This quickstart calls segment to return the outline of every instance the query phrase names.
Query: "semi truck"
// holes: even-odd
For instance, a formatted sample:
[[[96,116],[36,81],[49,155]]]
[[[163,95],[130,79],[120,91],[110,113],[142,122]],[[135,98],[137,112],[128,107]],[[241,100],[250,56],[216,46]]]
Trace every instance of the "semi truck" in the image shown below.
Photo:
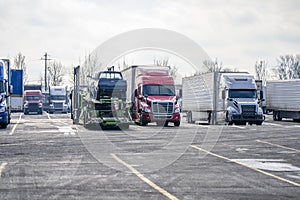
[[[11,111],[14,112],[23,112],[23,107],[24,103],[23,101],[24,83],[23,74],[23,70],[16,69],[12,69],[11,72],[11,84],[13,88],[13,90],[11,96]]]
[[[266,105],[266,86],[263,82],[262,80],[255,80],[256,85],[257,87],[257,91],[258,99],[260,99],[259,104],[262,109],[264,114],[268,113],[267,112]]]
[[[180,122],[181,118],[180,113],[180,107],[176,99],[175,86],[173,77],[169,75],[170,68],[168,67],[151,66],[143,65],[135,65],[127,68],[122,71],[124,77],[127,81],[127,92],[126,99],[131,105],[131,116],[134,122],[139,125],[144,126],[151,122],[155,122],[160,125],[168,126],[168,123],[172,123],[176,126],[180,126]]]
[[[300,79],[294,79],[292,80],[281,80],[267,81],[266,85],[267,89],[267,96],[266,100],[267,108],[268,111],[273,112],[273,120],[277,121],[281,121],[284,118],[292,119],[295,121],[300,122],[300,89],[299,91],[300,85]]]
[[[80,79],[80,66],[74,68],[74,88],[71,94],[71,111],[71,116],[74,124],[83,124],[85,127],[89,127],[97,125],[103,128],[115,128],[128,129],[131,122],[129,114],[129,110],[125,100],[126,98],[126,81],[124,80],[121,72],[111,71],[103,71],[96,73],[94,77],[89,77],[89,82],[87,85],[82,83]]]
[[[24,114],[26,115],[32,112],[36,112],[38,114],[42,114],[43,112],[42,94],[41,90],[26,90],[24,93]]]
[[[68,113],[67,96],[67,91],[65,86],[50,86],[49,89],[49,96],[50,100],[49,109],[49,113],[60,112],[64,113]]]
[[[10,61],[7,59],[1,59],[0,62],[0,124],[1,128],[6,128],[9,123],[10,125],[11,115],[11,106],[10,93],[11,93],[13,89],[10,83]]]
[[[264,118],[263,112],[259,105],[259,100],[257,97],[257,88],[254,77],[247,73],[233,73],[211,72],[184,78],[182,84],[183,93],[182,102],[182,107],[183,111],[187,112],[187,119],[188,123],[198,122],[202,122],[204,121],[209,124],[219,124],[226,123],[230,125],[234,124],[241,125],[251,124],[262,125]]]

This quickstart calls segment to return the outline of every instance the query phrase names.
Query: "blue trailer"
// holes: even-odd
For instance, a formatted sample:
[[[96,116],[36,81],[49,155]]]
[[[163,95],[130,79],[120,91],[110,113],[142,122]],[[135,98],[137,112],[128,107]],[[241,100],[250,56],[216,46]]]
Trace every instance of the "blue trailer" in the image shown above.
[[[11,85],[13,86],[13,90],[11,96],[11,111],[14,112],[23,112],[23,104],[24,106],[23,97],[24,87],[24,83],[23,74],[24,76],[23,70],[16,69],[12,69],[11,72]]]
[[[1,128],[6,128],[7,126],[10,122],[11,115],[10,98],[10,92],[12,89],[11,85],[10,84],[10,65],[9,60],[5,59],[1,60],[0,61],[0,124]]]

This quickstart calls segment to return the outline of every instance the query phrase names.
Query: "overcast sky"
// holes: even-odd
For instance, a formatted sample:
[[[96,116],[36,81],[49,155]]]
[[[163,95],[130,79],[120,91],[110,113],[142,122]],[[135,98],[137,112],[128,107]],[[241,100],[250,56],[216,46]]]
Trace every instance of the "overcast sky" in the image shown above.
[[[40,59],[45,52],[49,53],[52,59],[60,61],[70,69],[82,60],[85,54],[92,51],[103,42],[112,37],[123,32],[141,28],[160,28],[172,30],[185,35],[199,44],[208,54],[213,59],[217,58],[222,61],[223,65],[253,72],[254,65],[256,60],[266,60],[270,66],[276,65],[276,59],[279,55],[288,54],[300,54],[300,1],[265,0],[261,1],[242,1],[186,0],[179,1],[173,0],[151,0],[147,1],[137,0],[122,1],[112,0],[108,1],[84,0],[0,0],[0,58],[7,57],[12,59],[19,52],[25,55],[30,80],[38,80],[45,64]]]

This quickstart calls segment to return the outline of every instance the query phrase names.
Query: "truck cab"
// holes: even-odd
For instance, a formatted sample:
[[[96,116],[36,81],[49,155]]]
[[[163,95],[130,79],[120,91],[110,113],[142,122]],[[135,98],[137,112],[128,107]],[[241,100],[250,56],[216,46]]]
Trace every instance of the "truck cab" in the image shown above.
[[[25,115],[30,113],[31,112],[35,112],[39,114],[42,114],[43,109],[42,92],[39,90],[26,90],[24,93],[24,113]]]
[[[169,76],[168,71],[164,70],[152,69],[146,69],[143,71],[141,70],[136,78],[136,88],[134,92],[133,113],[133,119],[141,125],[146,125],[151,122],[155,122],[159,125],[163,125],[167,126],[169,122],[174,123],[174,126],[180,126],[180,108],[176,98],[175,87],[173,77]]]
[[[221,76],[221,88],[223,88],[222,93],[222,97],[224,105],[226,109],[226,120],[230,125],[234,123],[237,124],[245,124],[248,122],[250,125],[255,124],[260,125],[264,122],[264,117],[262,109],[259,105],[258,97],[257,92],[257,88],[254,77],[249,74],[237,73],[223,73]]]
[[[68,113],[67,96],[66,88],[63,86],[51,86],[49,95],[50,95],[49,113],[60,112],[64,113]]]

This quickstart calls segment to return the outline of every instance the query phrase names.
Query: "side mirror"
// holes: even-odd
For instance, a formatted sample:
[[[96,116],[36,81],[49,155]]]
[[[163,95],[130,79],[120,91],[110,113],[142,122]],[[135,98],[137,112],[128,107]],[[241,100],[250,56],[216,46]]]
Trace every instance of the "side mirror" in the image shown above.
[[[12,94],[13,92],[13,85],[10,85],[9,88],[9,94]]]
[[[260,99],[263,100],[264,99],[264,95],[263,91],[260,91]]]
[[[224,90],[222,90],[222,99],[225,100],[226,96],[226,91]]]

